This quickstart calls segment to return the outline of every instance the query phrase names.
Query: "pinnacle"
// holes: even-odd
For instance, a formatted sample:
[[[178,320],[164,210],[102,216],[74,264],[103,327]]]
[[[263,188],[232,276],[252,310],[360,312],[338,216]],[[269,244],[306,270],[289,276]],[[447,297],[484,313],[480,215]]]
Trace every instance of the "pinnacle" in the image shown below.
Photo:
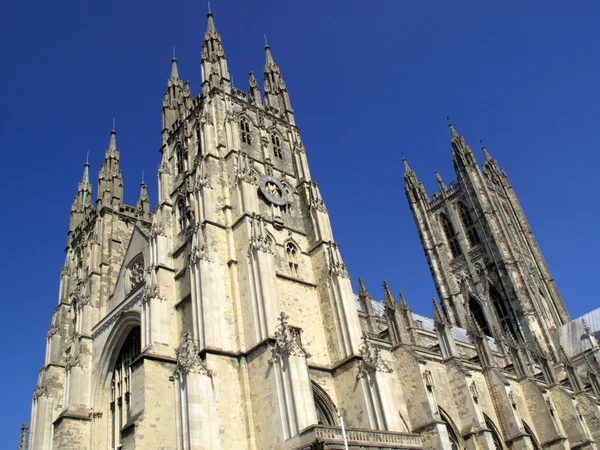
[[[446,324],[447,320],[444,314],[440,309],[438,304],[435,298],[432,298],[432,299],[434,318],[435,323]]]
[[[387,306],[395,307],[397,304],[395,299],[386,281],[383,282],[384,294],[384,301]]]
[[[493,159],[488,152],[486,148],[483,144],[482,140],[480,140],[480,142],[482,146],[481,148],[484,154],[485,160],[488,161],[492,160]]]
[[[362,278],[359,277],[358,279],[359,291],[359,296],[369,297],[370,296],[363,282]]]
[[[412,172],[412,170],[409,166],[405,157],[403,155],[403,159],[402,157],[405,173],[405,174],[408,173]]]
[[[451,135],[452,139],[456,138],[460,137],[459,136],[454,127],[452,123],[449,118],[450,117],[447,117],[448,123],[449,129],[450,127]]]
[[[271,53],[270,45],[269,47],[268,43],[265,47],[266,57],[266,65],[267,67],[276,65],[275,64]]]
[[[404,309],[410,309],[406,300],[402,292],[400,290],[399,295],[399,303],[401,308]]]
[[[109,146],[108,150],[116,150],[116,132],[113,126],[113,131],[112,129],[111,134]]]
[[[208,21],[207,29],[207,33],[215,32],[216,30],[214,23],[213,16],[212,12],[209,11],[207,15]]]
[[[177,60],[174,56],[172,60],[171,75],[171,79],[179,79],[177,63]]]

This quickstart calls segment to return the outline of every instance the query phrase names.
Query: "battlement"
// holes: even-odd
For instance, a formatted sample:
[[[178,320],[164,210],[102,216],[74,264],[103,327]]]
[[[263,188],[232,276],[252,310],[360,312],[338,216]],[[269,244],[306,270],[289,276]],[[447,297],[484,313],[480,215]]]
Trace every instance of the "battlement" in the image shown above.
[[[429,206],[432,208],[436,206],[442,202],[442,200],[451,196],[460,190],[460,184],[455,181],[451,181],[446,189],[445,193],[437,192],[433,193],[429,202]]]

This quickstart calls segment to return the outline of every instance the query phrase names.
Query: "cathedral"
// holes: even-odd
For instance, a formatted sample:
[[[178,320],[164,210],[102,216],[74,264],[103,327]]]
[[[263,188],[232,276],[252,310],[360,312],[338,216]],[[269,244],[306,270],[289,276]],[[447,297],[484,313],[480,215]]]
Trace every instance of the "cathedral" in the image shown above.
[[[58,300],[48,329],[45,358],[33,396],[29,450],[210,450],[408,449],[453,450],[597,449],[600,441],[600,309],[571,320],[505,172],[484,148],[480,166],[472,150],[451,124],[449,134],[457,180],[446,185],[438,174],[439,191],[430,196],[405,159],[404,165],[405,192],[439,297],[432,300],[432,319],[412,312],[409,302],[384,282],[381,301],[373,298],[360,278],[355,294],[331,227],[327,207],[312,176],[286,85],[268,45],[262,90],[251,71],[248,92],[233,88],[221,39],[210,12],[201,54],[202,92],[193,97],[188,82],[181,81],[174,58],[162,107],[162,159],[158,167],[158,203],[152,210],[144,182],[136,205],[125,205],[116,134],[113,129],[99,175],[95,203],[87,162],[71,210],[65,262],[61,270]]]

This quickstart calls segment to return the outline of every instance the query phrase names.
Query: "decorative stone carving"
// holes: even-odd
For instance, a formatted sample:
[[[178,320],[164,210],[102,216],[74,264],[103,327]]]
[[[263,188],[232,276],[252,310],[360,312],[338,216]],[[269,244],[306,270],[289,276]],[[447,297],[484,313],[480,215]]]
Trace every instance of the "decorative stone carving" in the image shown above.
[[[205,244],[204,244],[199,247],[198,246],[194,246],[190,252],[190,263],[193,265],[197,263],[198,261],[202,260],[209,261],[208,255],[207,248]]]
[[[280,362],[283,357],[288,356],[296,356],[308,359],[312,356],[303,348],[300,337],[301,329],[296,327],[289,326],[288,321],[289,317],[282,311],[278,319],[280,323],[274,335],[276,341],[271,350],[272,354],[269,363],[274,364]]]
[[[160,292],[158,284],[154,284],[156,285],[150,286],[146,285],[146,286],[142,292],[142,302],[146,303],[152,299],[158,299],[162,301],[166,301],[166,298],[160,294]]]
[[[171,171],[168,162],[164,161],[162,163],[158,165],[158,170],[159,174],[171,175]]]
[[[61,268],[60,277],[69,275],[69,270],[67,266],[64,266]]]
[[[303,154],[306,153],[305,147],[302,141],[299,140],[295,145],[294,148],[294,152],[299,154]]]
[[[57,325],[53,324],[49,326],[48,330],[47,337],[50,338],[54,335],[58,333],[60,329]]]
[[[235,172],[235,181],[238,182],[242,181],[254,185],[258,185],[258,177],[254,169],[252,160],[248,156],[245,152],[238,152],[237,165]]]
[[[196,170],[196,174],[194,186],[195,190],[200,190],[204,188],[212,188],[212,186],[206,170],[207,156],[205,156],[200,158],[198,162],[198,166]]]
[[[68,355],[65,361],[65,370],[68,371],[72,369],[74,367],[80,366],[80,363],[78,355],[76,356],[72,355]]]
[[[431,392],[435,389],[435,385],[432,373],[429,369],[425,369],[423,372],[423,378],[425,386],[429,392]]]
[[[470,385],[469,384],[469,389],[471,393],[472,397],[475,402],[478,402],[479,396],[480,396],[476,385],[475,381],[472,381]]]
[[[274,244],[271,238],[266,231],[266,226],[264,218],[258,214],[252,214],[250,221],[251,232],[250,243],[250,249],[272,254],[274,254]]]
[[[332,275],[336,275],[342,278],[348,278],[349,276],[345,264],[342,262],[338,244],[334,242],[331,242],[328,249],[329,257],[329,262],[330,272]]]
[[[320,212],[327,213],[327,210],[324,201],[321,196],[318,188],[318,184],[314,182],[310,182],[308,186],[308,196],[307,200],[309,207],[315,210]]]
[[[363,343],[360,349],[360,355],[362,359],[359,363],[358,368],[357,379],[362,378],[365,374],[372,373],[377,371],[387,373],[391,373],[392,371],[382,359],[380,353],[380,349],[372,344],[369,339],[367,333],[362,334]]]
[[[199,347],[197,341],[193,339],[191,331],[187,330],[184,334],[182,342],[180,346],[176,351],[177,361],[177,366],[178,370],[186,374],[192,373],[196,373],[212,377],[212,372],[206,368],[199,356]]]
[[[157,222],[153,222],[150,229],[150,234],[152,238],[154,238],[158,236],[166,236],[166,233],[163,225]]]
[[[140,285],[144,280],[144,261],[142,257],[136,257],[130,264],[128,268],[129,283],[129,289],[130,291],[134,289]]]
[[[48,395],[47,388],[46,384],[42,384],[36,386],[33,391],[33,398],[34,400],[42,396],[46,396]]]

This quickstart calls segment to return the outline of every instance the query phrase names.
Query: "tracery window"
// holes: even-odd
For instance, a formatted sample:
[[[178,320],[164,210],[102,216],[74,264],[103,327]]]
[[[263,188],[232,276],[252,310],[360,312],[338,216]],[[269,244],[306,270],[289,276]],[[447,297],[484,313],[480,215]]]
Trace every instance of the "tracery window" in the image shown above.
[[[249,123],[247,119],[242,118],[241,120],[240,118],[240,127],[242,142],[248,144],[252,144],[251,140],[250,127]]]
[[[281,142],[279,137],[277,134],[273,133],[272,135],[271,133],[271,137],[273,148],[274,156],[277,158],[281,159],[282,157],[282,153]]]
[[[510,307],[505,300],[493,286],[490,286],[489,293],[489,297],[492,303],[495,307],[497,313],[501,323],[504,330],[508,330],[512,334],[514,338],[517,338],[517,334],[515,324],[513,319],[510,313]]]
[[[180,232],[185,230],[186,226],[186,210],[185,203],[184,199],[180,197],[177,202],[177,210],[178,222],[179,230]]]
[[[132,376],[134,369],[131,364],[140,353],[140,327],[135,327],[130,332],[125,340],[117,357],[113,370],[111,388],[110,416],[112,432],[112,448],[117,449],[121,448],[121,430],[131,418],[132,390]]]
[[[298,259],[298,251],[296,247],[293,243],[289,242],[286,245],[286,250],[289,270],[291,275],[298,278],[298,266],[299,268]]]
[[[459,202],[458,205],[459,214],[469,242],[470,246],[474,246],[479,244],[480,240],[473,220],[471,215],[466,206],[461,202]]]
[[[456,257],[461,255],[461,251],[453,226],[448,218],[445,214],[441,214],[440,217],[442,227],[452,255],[452,257]]]
[[[128,292],[134,289],[140,285],[144,280],[144,275],[145,269],[143,256],[140,254],[131,261],[127,269],[127,272],[129,280]]]

